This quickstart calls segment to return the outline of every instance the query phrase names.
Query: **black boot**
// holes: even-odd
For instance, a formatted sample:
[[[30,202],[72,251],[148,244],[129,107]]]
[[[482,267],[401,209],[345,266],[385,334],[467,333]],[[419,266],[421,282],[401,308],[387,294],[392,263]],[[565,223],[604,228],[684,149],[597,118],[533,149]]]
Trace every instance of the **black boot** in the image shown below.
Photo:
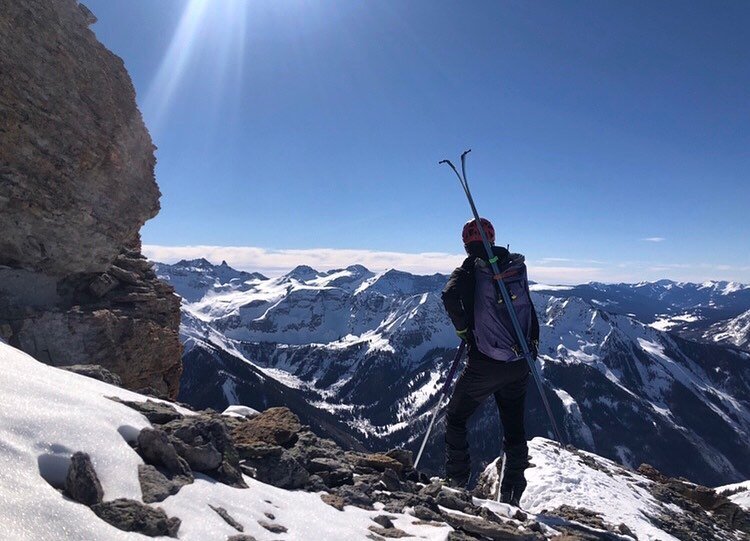
[[[450,487],[465,489],[469,481],[471,471],[469,450],[468,447],[460,449],[453,449],[449,444],[446,448],[446,477],[447,483]]]
[[[518,507],[520,502],[521,497],[527,485],[524,474],[525,469],[529,466],[527,445],[524,441],[524,443],[509,447],[505,449],[503,457],[502,480],[500,490],[500,502],[511,504]]]

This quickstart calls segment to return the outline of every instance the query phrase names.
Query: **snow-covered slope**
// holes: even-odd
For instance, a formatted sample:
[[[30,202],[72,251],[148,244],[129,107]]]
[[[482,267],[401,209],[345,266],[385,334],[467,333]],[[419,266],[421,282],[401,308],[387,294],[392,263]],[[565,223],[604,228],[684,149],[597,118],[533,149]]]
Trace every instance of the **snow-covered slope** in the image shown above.
[[[679,333],[684,337],[696,340],[704,340],[703,333],[712,325],[721,321],[731,319],[750,308],[750,285],[735,282],[717,281],[709,281],[701,283],[677,282],[669,280],[661,280],[656,282],[642,282],[635,284],[606,284],[594,282],[581,285],[560,287],[537,284],[533,286],[536,291],[545,292],[561,297],[575,297],[583,299],[609,312],[632,316],[661,330]]]
[[[566,539],[630,539],[621,533],[634,531],[640,539],[674,540],[669,533],[695,521],[695,510],[656,500],[651,480],[594,455],[563,448],[539,437],[530,443],[533,468],[528,471],[529,487],[522,503],[531,511],[523,516],[510,506],[448,490],[401,480],[401,494],[415,502],[428,502],[433,510],[405,503],[385,509],[384,503],[353,500],[337,510],[334,494],[358,494],[357,484],[330,494],[309,487],[294,492],[266,484],[246,475],[241,477],[248,488],[235,488],[194,471],[195,480],[157,504],[146,504],[181,522],[175,536],[182,540],[225,540],[237,534],[237,524],[248,538],[264,541],[282,538],[294,541],[321,539],[328,541],[373,539],[373,532],[392,533],[402,538],[441,541],[472,538],[453,530],[484,532],[496,539],[547,539],[566,533]],[[75,451],[87,452],[103,488],[105,502],[123,497],[143,504],[138,469],[145,464],[131,444],[142,430],[152,426],[138,411],[106,397],[116,397],[134,402],[146,402],[147,397],[42,364],[23,353],[0,342],[0,408],[0,441],[2,446],[0,476],[0,538],[18,541],[53,539],[96,541],[154,539],[137,533],[123,531],[101,520],[91,508],[68,497],[60,491]],[[727,528],[720,518],[706,513],[701,519],[714,532],[701,540],[740,539],[740,533]],[[182,415],[194,415],[192,411],[173,405]],[[387,502],[391,497],[388,491],[378,490]],[[236,523],[234,527],[216,509]]]
[[[42,364],[5,344],[0,343],[0,406],[4,414],[0,418],[0,510],[1,538],[16,541],[50,539],[90,541],[145,540],[149,537],[116,529],[98,518],[89,508],[63,496],[55,487],[63,484],[73,453],[80,450],[89,454],[104,489],[104,501],[126,498],[142,501],[137,469],[143,461],[128,443],[150,424],[140,413],[105,397],[114,396],[133,401],[145,401],[150,398]],[[245,533],[260,541],[279,537],[260,525],[268,512],[289,531],[284,537],[291,540],[319,539],[348,541],[367,538],[372,518],[383,513],[350,507],[343,513],[324,503],[317,493],[287,491],[244,477],[249,489],[234,488],[198,475],[194,482],[159,504],[169,516],[181,518],[179,539],[200,541],[225,539],[238,532],[209,508],[209,504],[225,508],[233,518],[245,526]],[[393,520],[396,525],[416,538],[444,540],[450,527],[419,526],[413,516],[399,515]]]
[[[712,325],[702,336],[707,340],[719,343],[727,343],[742,348],[746,350],[750,350],[750,310],[747,311],[734,318],[718,322]]]
[[[393,270],[375,275],[359,265],[323,273],[301,266],[284,276],[264,281],[250,280],[230,290],[218,282],[201,300],[184,304],[182,332],[187,348],[181,400],[220,409],[234,400],[252,402],[260,385],[247,385],[241,373],[250,367],[287,386],[291,394],[335,416],[359,438],[374,447],[417,444],[446,373],[457,340],[438,296],[447,276],[415,276]],[[672,475],[681,475],[713,485],[750,477],[750,450],[746,444],[750,432],[750,365],[741,353],[721,347],[690,342],[650,327],[630,316],[604,311],[596,302],[559,294],[570,290],[533,292],[541,324],[541,363],[553,409],[573,444],[635,467],[645,460]],[[472,447],[477,466],[500,453],[499,440],[479,435],[498,432],[496,415],[490,404],[477,416]],[[532,388],[528,398],[528,424],[531,434],[550,435],[537,392]],[[442,426],[437,427],[424,463],[440,471]],[[159,274],[169,281],[173,266],[159,265]],[[674,289],[659,283],[629,289]],[[728,289],[707,288],[717,295]],[[213,394],[204,382],[213,381]],[[684,450],[675,457],[674,447]]]
[[[732,501],[746,510],[750,511],[750,481],[746,481],[738,483],[722,486],[715,489],[717,493],[725,495]]]

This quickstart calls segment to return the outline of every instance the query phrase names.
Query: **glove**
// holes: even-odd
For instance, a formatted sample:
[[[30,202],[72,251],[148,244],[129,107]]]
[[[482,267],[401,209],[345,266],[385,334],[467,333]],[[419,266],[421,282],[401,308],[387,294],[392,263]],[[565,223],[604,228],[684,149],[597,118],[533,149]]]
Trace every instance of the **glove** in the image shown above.
[[[532,340],[530,349],[532,354],[533,359],[536,360],[538,356],[539,352],[539,341],[537,340]]]
[[[456,329],[456,333],[461,340],[467,342],[468,342],[469,327],[465,329],[461,330]]]

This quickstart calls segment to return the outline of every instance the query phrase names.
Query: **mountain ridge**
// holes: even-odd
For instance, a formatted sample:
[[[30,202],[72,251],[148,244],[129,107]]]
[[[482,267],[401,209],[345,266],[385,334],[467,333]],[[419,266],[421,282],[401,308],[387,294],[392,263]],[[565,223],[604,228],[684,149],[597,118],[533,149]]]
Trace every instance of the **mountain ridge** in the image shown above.
[[[345,269],[312,273],[308,266],[301,272],[227,287],[215,276],[201,300],[183,305],[182,340],[203,339],[207,349],[219,349],[293,389],[309,403],[336,416],[361,441],[372,448],[416,445],[446,374],[457,340],[439,298],[446,275],[421,277],[395,270],[372,275]],[[601,306],[574,296],[536,290],[532,293],[542,325],[541,367],[553,409],[574,444],[635,467],[647,458],[672,476],[695,472],[696,479],[713,485],[750,477],[743,464],[750,459],[742,438],[750,434],[750,372],[750,354],[710,343],[697,343],[652,327],[628,315],[609,312]],[[531,435],[550,436],[536,388],[529,391],[528,422]],[[472,440],[477,468],[500,452],[498,441]],[[424,460],[427,468],[440,469],[442,423],[438,423]],[[475,420],[480,433],[500,432],[491,407],[485,407]],[[228,404],[228,396],[218,390],[212,395],[217,409]],[[170,266],[157,265],[157,273],[169,280]],[[676,458],[665,449],[676,446],[685,450]],[[180,394],[189,403],[192,390],[187,385]]]

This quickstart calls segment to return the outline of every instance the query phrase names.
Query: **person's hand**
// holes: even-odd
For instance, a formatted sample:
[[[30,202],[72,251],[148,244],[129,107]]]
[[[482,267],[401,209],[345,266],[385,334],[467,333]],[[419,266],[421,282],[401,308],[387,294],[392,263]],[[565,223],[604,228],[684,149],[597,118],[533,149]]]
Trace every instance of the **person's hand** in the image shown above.
[[[531,345],[531,352],[534,359],[535,360],[537,359],[539,352],[539,341],[537,340],[532,340]]]

